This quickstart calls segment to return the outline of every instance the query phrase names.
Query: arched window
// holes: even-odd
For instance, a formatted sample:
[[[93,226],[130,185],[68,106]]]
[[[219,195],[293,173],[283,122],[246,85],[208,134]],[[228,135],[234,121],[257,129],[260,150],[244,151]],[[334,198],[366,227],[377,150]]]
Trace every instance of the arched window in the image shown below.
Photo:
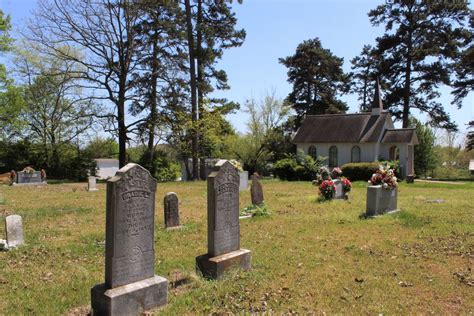
[[[399,148],[396,146],[392,146],[391,148],[390,146],[389,156],[389,160],[399,160]]]
[[[338,156],[337,147],[335,146],[331,146],[329,149],[329,167],[333,168],[338,166]]]
[[[312,157],[313,159],[317,159],[317,150],[315,146],[310,146],[308,149],[308,155]]]
[[[351,150],[351,162],[359,163],[361,161],[360,159],[361,151],[359,146],[353,146]]]

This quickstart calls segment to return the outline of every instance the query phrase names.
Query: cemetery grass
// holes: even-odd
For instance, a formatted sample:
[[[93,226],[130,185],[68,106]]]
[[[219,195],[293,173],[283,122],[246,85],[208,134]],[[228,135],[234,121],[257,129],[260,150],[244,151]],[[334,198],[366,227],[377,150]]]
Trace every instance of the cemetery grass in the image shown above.
[[[365,208],[366,183],[356,183],[348,201],[317,202],[316,188],[308,182],[284,182],[269,180],[263,182],[266,205],[271,212],[270,216],[241,220],[241,246],[252,251],[252,270],[248,272],[234,272],[220,282],[201,279],[194,271],[195,257],[206,252],[207,235],[206,214],[206,182],[158,184],[155,228],[156,273],[170,280],[168,305],[154,312],[164,315],[253,312],[377,313],[398,314],[404,313],[468,314],[474,310],[474,193],[474,183],[455,185],[432,183],[401,184],[398,201],[401,212],[370,219],[359,218]],[[0,206],[1,215],[20,214],[23,218],[26,245],[14,251],[0,253],[0,293],[0,314],[67,314],[88,312],[90,302],[90,288],[104,280],[105,185],[99,183],[97,192],[85,192],[86,184],[60,184],[43,187],[0,187],[0,195],[5,200]],[[163,196],[170,191],[176,192],[180,199],[181,221],[187,228],[169,232],[163,229]],[[241,192],[240,209],[250,204],[250,192]],[[431,199],[445,199],[444,203],[426,203]]]

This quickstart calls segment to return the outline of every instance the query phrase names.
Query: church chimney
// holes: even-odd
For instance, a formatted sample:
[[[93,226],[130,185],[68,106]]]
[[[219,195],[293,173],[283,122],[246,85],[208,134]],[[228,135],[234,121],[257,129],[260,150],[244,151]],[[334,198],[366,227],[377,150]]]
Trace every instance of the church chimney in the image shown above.
[[[382,112],[383,108],[383,104],[381,98],[380,86],[379,82],[379,78],[377,76],[375,87],[374,96],[371,108],[371,115],[380,115]]]

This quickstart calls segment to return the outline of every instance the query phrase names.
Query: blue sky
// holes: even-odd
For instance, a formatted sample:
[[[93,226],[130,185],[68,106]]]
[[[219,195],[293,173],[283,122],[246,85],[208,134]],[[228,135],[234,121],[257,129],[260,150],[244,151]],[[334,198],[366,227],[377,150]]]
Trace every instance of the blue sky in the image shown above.
[[[344,70],[350,72],[350,60],[360,52],[364,44],[374,44],[375,38],[383,33],[383,29],[372,27],[367,16],[368,12],[382,2],[369,0],[245,0],[242,5],[234,5],[239,27],[246,29],[247,35],[245,43],[240,47],[227,50],[219,66],[227,72],[231,90],[216,92],[215,96],[224,97],[243,104],[245,100],[252,96],[259,98],[267,91],[275,88],[277,96],[285,98],[291,90],[291,85],[287,83],[286,68],[278,63],[278,58],[293,54],[298,44],[307,39],[319,37],[324,47],[329,49],[336,55],[344,58]],[[466,133],[466,123],[474,119],[474,92],[465,99],[461,110],[450,104],[452,99],[449,87],[442,87],[440,100],[460,128],[461,133]],[[6,13],[11,15],[14,27],[21,27],[35,6],[37,0],[0,0],[0,8]],[[245,131],[246,116],[242,111],[228,117],[238,131]],[[347,95],[342,98],[348,103],[351,113],[358,111],[357,95]],[[425,122],[425,116],[413,113]]]

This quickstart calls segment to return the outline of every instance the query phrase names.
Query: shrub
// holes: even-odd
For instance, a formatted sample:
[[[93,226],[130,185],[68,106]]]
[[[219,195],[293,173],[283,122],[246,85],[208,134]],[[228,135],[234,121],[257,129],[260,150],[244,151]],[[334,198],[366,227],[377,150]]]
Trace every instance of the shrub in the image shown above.
[[[308,181],[315,179],[318,173],[321,166],[326,158],[322,157],[318,157],[317,159],[314,159],[310,156],[306,155],[302,152],[300,152],[296,155],[290,155],[285,158],[278,161],[274,164],[274,175],[283,180],[293,181],[297,180]]]
[[[371,178],[372,174],[374,174],[379,168],[379,162],[372,162],[370,163],[364,162],[362,163],[347,163],[341,167],[343,174],[352,181],[362,180],[366,181]]]

